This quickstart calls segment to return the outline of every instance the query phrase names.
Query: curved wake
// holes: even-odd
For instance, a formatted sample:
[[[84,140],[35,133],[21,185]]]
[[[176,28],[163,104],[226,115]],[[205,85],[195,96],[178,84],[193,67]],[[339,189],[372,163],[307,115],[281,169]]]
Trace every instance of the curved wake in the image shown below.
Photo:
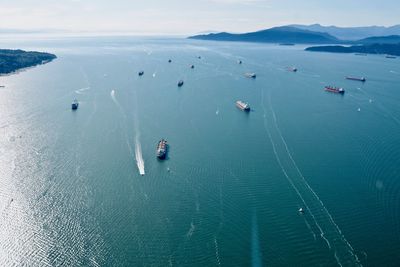
[[[270,95],[269,94],[268,103],[270,108],[270,112],[267,117],[267,112],[264,103],[264,94],[262,90],[261,100],[264,113],[264,126],[270,140],[275,157],[284,175],[298,196],[312,220],[312,222],[321,239],[325,241],[328,249],[333,252],[333,256],[339,266],[347,265],[358,266],[362,266],[350,243],[346,240],[338,226],[334,221],[332,216],[314,190],[310,186],[303,175],[293,157],[278,125],[276,116],[271,103]],[[307,226],[311,231],[315,239],[315,234],[307,222]],[[269,123],[270,127],[268,127],[268,119],[273,123]]]

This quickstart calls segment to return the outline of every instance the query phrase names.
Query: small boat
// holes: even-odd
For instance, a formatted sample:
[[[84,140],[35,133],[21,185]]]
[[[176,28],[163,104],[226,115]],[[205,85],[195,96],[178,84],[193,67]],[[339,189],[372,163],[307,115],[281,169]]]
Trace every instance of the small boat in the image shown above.
[[[250,78],[256,79],[254,78],[256,78],[256,74],[254,73],[245,73],[245,75],[244,73],[245,77]]]
[[[355,55],[360,56],[367,56],[367,54],[365,53],[355,53]]]
[[[304,213],[304,209],[303,208],[299,208],[298,212],[300,213]]]
[[[79,103],[76,99],[72,102],[71,106],[72,110],[77,110],[79,105]]]
[[[250,111],[250,108],[249,104],[244,102],[240,100],[236,101],[236,106],[240,109],[244,111]]]
[[[170,59],[169,58],[168,63],[171,63],[173,61]]]
[[[292,43],[281,43],[278,45],[283,46],[293,46],[296,44]]]
[[[0,88],[5,88],[5,86],[4,85],[0,85]]]
[[[201,59],[201,56],[198,56],[198,59]]]
[[[366,81],[365,77],[360,77],[362,78],[356,77],[347,76],[345,77],[347,80],[351,80],[365,82]]]
[[[386,55],[386,58],[392,59],[396,59],[396,56],[390,55]]]
[[[325,91],[331,92],[333,93],[344,94],[345,92],[346,91],[342,88],[330,86],[325,86]]]
[[[181,80],[178,82],[178,87],[179,87],[183,86],[184,82],[185,81]]]
[[[193,69],[194,69],[194,65],[190,65],[190,68]]]
[[[165,139],[161,139],[158,143],[156,151],[156,154],[157,158],[161,159],[165,159],[167,152],[167,141]]]
[[[140,76],[142,76],[144,73],[144,71],[139,71],[138,74]]]
[[[297,72],[298,69],[294,67],[287,67],[287,70],[291,72]]]
[[[238,64],[242,64],[242,61],[240,60],[237,61]]]

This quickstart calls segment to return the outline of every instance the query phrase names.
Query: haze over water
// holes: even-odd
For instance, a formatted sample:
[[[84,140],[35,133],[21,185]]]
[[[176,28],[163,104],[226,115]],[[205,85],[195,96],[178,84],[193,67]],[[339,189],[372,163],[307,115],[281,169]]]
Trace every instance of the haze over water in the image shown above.
[[[21,43],[2,40],[1,47],[53,52],[59,57],[55,61],[14,75],[0,77],[0,122],[0,266],[149,266],[400,266],[400,172],[400,117],[399,100],[400,61],[387,59],[382,56],[362,56],[305,52],[302,46],[287,47],[268,45],[153,38],[71,38],[54,40]],[[161,162],[155,158],[156,144],[163,137],[170,144],[167,160]],[[344,97],[323,91],[324,85],[343,86],[346,91]],[[254,110],[247,114],[234,107],[236,99],[248,102]],[[344,80],[347,75],[367,77],[366,83]],[[79,109],[73,113],[69,106],[75,97],[80,101]],[[258,73],[255,80],[244,78],[245,71]],[[294,65],[300,70],[295,74],[285,69]],[[184,85],[178,89],[177,82],[184,79]],[[304,208],[304,214],[299,214],[298,208]],[[140,77],[136,74],[141,70],[145,73]]]

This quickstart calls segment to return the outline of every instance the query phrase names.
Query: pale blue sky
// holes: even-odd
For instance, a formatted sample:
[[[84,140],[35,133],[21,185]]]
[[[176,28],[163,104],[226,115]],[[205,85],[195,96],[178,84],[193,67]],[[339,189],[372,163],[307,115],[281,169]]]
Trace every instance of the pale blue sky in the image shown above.
[[[208,30],[239,32],[250,31],[281,25],[297,23],[302,24],[320,23],[324,25],[350,26],[379,25],[392,25],[400,23],[400,0],[306,0],[302,1],[298,0],[39,0],[0,0],[0,29],[6,28],[21,29],[41,29],[46,28],[63,29],[71,31],[106,32],[130,32],[140,34],[190,34]]]

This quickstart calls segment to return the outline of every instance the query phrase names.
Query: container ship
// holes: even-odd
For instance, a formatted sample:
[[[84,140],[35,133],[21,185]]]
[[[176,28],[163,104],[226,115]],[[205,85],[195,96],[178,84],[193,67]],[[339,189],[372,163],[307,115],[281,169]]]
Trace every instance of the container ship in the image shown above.
[[[76,99],[72,102],[71,106],[72,110],[77,110],[79,105],[79,103]]]
[[[157,146],[156,153],[157,158],[161,159],[165,159],[166,158],[167,150],[167,141],[165,139],[161,139],[158,144]]]
[[[250,107],[249,104],[239,100],[237,101],[236,102],[236,106],[240,109],[244,111],[250,111]]]
[[[325,86],[325,91],[331,92],[333,93],[344,94],[345,92],[346,91],[342,88],[335,87],[331,86]]]
[[[365,77],[360,77],[362,78],[355,77],[347,76],[345,77],[347,80],[351,80],[365,82],[366,81]]]

